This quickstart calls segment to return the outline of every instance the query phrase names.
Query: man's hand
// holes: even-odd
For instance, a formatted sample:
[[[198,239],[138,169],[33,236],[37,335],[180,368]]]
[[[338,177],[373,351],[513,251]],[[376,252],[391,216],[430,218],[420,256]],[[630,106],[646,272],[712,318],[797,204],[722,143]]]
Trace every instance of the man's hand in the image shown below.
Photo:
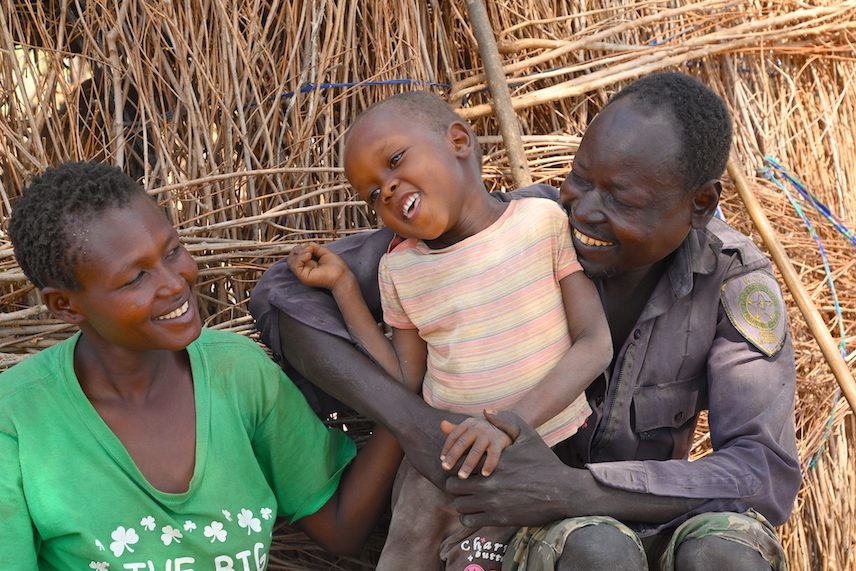
[[[476,474],[465,480],[452,476],[447,479],[445,490],[454,497],[453,505],[461,515],[461,522],[468,527],[508,525],[524,526],[529,525],[541,525],[567,516],[567,505],[574,495],[573,483],[590,477],[586,470],[575,470],[563,464],[532,427],[513,413],[505,412],[486,411],[485,419],[511,437],[514,443],[503,451],[501,461],[491,476],[486,478]]]

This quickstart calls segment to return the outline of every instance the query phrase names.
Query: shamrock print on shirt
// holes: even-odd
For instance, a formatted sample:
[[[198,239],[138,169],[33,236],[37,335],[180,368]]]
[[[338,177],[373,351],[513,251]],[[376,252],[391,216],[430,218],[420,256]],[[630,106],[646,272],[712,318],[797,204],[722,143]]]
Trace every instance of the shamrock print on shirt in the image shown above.
[[[173,527],[169,525],[162,528],[162,532],[161,539],[165,545],[170,545],[174,540],[177,544],[181,542],[180,540],[183,536],[180,530]]]
[[[126,549],[130,552],[134,551],[131,546],[139,541],[139,536],[133,528],[126,529],[125,527],[119,526],[111,535],[114,541],[110,544],[110,548],[115,557],[120,557]]]
[[[236,545],[255,545],[254,549],[265,548],[255,555],[258,565],[267,558],[267,537],[261,540],[247,537],[265,533],[270,538],[270,521],[276,517],[275,508],[255,505],[254,509],[230,505],[230,509],[215,509],[213,513],[203,520],[184,517],[173,519],[167,514],[128,515],[129,524],[118,526],[109,531],[112,542],[94,539],[93,555],[88,568],[95,571],[110,571],[121,568],[134,569],[146,559],[153,561],[151,553],[158,553],[157,557],[164,557],[163,561],[152,563],[167,569],[169,564],[185,563],[193,557],[195,546],[200,540],[204,543],[216,545],[211,553],[222,563],[228,559],[234,561],[235,553],[249,553],[245,547],[237,550]],[[98,551],[110,551],[116,560],[101,561],[104,555],[97,555]],[[203,536],[193,540],[197,533]]]
[[[145,529],[149,531],[153,531],[155,529],[156,525],[154,517],[150,516],[146,516],[140,521],[140,525]]]
[[[253,516],[253,511],[243,508],[238,516],[238,523],[240,527],[247,528],[247,534],[249,535],[251,531],[260,532],[261,530],[261,524],[259,519],[254,517]]]
[[[205,526],[203,533],[205,537],[211,537],[212,544],[215,540],[222,542],[226,542],[227,532],[222,523],[217,521],[213,521],[209,526]]]

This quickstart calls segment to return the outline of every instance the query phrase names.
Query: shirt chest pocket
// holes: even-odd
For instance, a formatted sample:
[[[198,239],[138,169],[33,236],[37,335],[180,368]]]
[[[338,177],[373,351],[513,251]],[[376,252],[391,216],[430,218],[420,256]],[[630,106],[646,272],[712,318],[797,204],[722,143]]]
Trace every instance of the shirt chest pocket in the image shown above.
[[[703,408],[704,400],[705,375],[699,375],[693,378],[655,385],[638,387],[634,392],[633,401],[633,430],[637,433],[642,433],[659,428],[679,428],[692,418]]]

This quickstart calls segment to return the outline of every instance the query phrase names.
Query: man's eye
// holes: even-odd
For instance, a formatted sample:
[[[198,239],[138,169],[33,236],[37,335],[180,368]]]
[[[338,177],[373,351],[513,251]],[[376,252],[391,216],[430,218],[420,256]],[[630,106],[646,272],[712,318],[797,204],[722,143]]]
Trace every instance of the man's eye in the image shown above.
[[[608,195],[608,200],[615,205],[620,208],[624,209],[628,209],[632,208],[632,206],[616,198],[614,194],[610,193]]]
[[[576,172],[572,170],[571,175],[575,183],[581,186],[589,186],[592,184],[586,180],[577,173]]]
[[[389,165],[390,163],[390,168],[395,168],[402,158],[404,153],[402,152],[401,152],[394,155],[390,158]]]
[[[180,245],[173,248],[168,252],[166,256],[167,258],[171,258],[177,255],[181,248],[181,246]]]

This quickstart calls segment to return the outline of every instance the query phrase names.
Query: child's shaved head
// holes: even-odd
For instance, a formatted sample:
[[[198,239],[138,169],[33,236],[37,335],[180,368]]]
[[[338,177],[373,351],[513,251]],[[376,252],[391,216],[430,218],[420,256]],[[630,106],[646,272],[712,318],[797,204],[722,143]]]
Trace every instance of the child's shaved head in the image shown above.
[[[452,123],[463,120],[446,101],[436,94],[426,91],[415,90],[396,94],[373,104],[359,114],[351,126],[351,130],[366,116],[380,109],[384,109],[388,106],[395,106],[406,113],[408,117],[420,122],[433,131],[444,134]]]
[[[347,144],[348,136],[363,119],[376,111],[381,112],[394,108],[401,113],[403,121],[417,121],[430,130],[440,135],[445,135],[450,125],[456,122],[467,124],[454,110],[446,100],[431,92],[419,90],[413,90],[396,94],[373,104],[360,113],[349,128],[345,140]],[[481,166],[482,149],[474,136],[474,157]]]

